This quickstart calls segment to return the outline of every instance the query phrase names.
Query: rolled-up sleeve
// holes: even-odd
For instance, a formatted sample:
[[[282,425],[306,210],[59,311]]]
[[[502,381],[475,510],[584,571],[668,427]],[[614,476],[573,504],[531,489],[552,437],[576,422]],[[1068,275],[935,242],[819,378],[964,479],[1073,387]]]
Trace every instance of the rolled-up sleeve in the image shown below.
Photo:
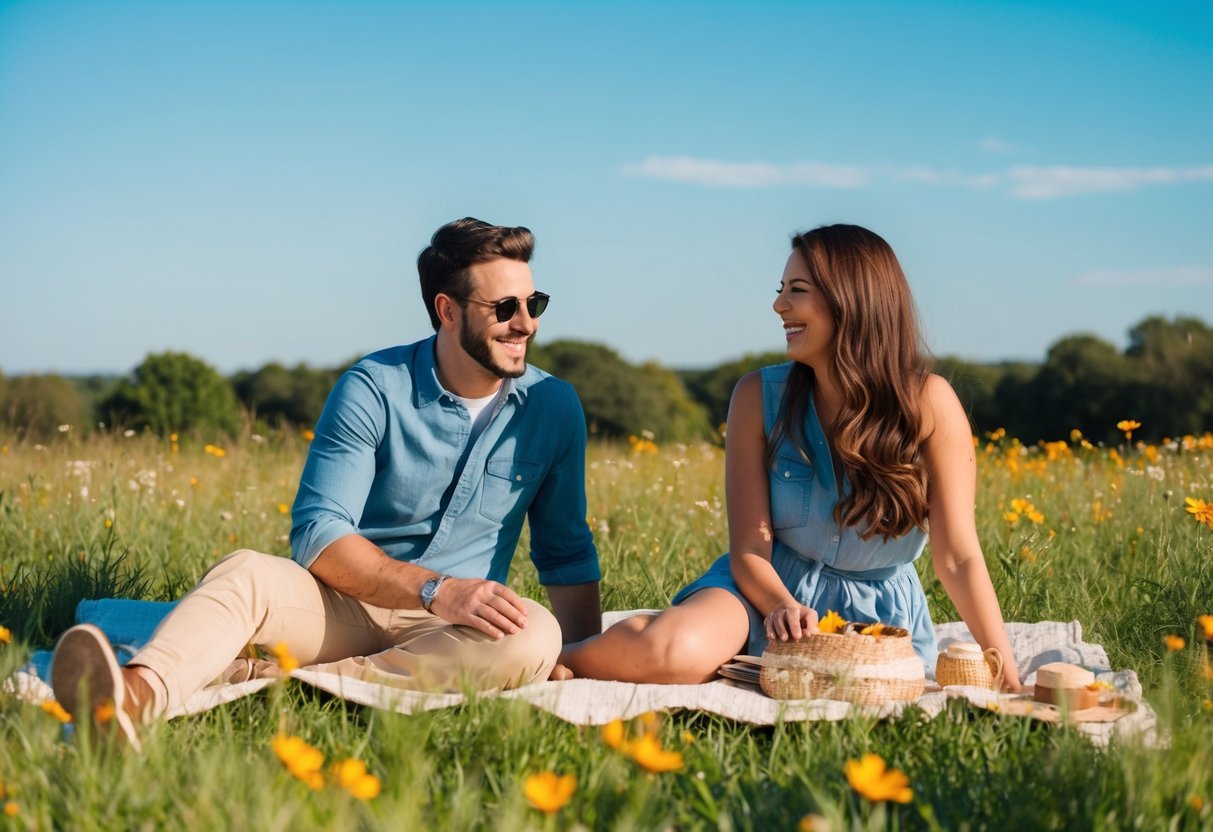
[[[567,393],[560,405],[548,411],[559,428],[551,431],[561,446],[528,511],[531,534],[531,557],[542,585],[567,585],[599,581],[601,576],[598,554],[586,521],[585,466],[587,436],[584,414],[580,403],[571,387],[563,385]]]
[[[386,407],[381,390],[362,367],[353,367],[339,379],[328,399],[316,427],[292,511],[291,549],[293,559],[307,569],[328,545],[342,537],[356,533],[376,473],[376,452],[386,427]]]

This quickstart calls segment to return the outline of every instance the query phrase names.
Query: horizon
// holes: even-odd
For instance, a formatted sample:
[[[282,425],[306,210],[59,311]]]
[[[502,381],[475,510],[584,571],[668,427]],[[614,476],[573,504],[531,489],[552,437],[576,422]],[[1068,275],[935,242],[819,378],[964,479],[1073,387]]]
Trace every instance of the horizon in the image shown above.
[[[4,374],[125,375],[152,352],[189,352],[228,375],[274,363],[324,367],[432,333],[416,287],[415,258],[439,224],[467,215],[536,232],[535,283],[554,298],[539,332],[540,344],[568,338],[606,345],[630,362],[696,370],[783,348],[783,332],[769,307],[793,232],[836,221],[863,224],[888,239],[909,277],[932,354],[980,363],[1043,362],[1050,344],[1086,332],[1125,350],[1129,328],[1150,316],[1213,318],[1213,4],[1192,1],[1159,6],[1136,2],[848,3],[618,3],[596,8],[550,3],[395,4],[379,0],[165,4],[141,0],[77,0],[66,3],[0,3],[0,368]]]
[[[377,350],[372,351],[327,364],[314,364],[305,360],[290,362],[284,362],[271,359],[256,365],[240,366],[230,369],[219,367],[202,355],[188,354],[212,367],[223,376],[228,378],[244,373],[253,373],[272,364],[278,364],[287,369],[303,366],[310,370],[336,370],[353,364]],[[149,353],[126,370],[102,371],[36,371],[8,374],[0,366],[0,376],[15,378],[27,375],[58,375],[70,380],[95,378],[116,379],[128,377],[145,358],[154,353]],[[784,352],[778,348],[764,351],[753,351],[730,357],[725,357],[711,364],[699,366],[671,365],[654,358],[633,361],[622,356],[632,364],[639,364],[649,360],[655,361],[664,368],[676,373],[686,373],[710,370],[729,363],[759,357],[766,354]],[[932,362],[947,361],[960,361],[990,367],[1015,364],[1043,365],[1048,357],[1044,355],[1037,359],[1015,358],[975,360],[956,355],[932,353],[928,355]],[[603,342],[588,341],[570,336],[563,336],[558,339],[547,339],[543,346],[560,341],[571,341],[606,347],[618,353],[617,348]],[[1087,335],[1094,333],[1074,332],[1061,335],[1051,345],[1065,338]],[[1213,328],[1208,322],[1196,317],[1207,328]],[[1124,348],[1120,345],[1116,345],[1119,352],[1124,353]],[[169,349],[161,352],[183,352]],[[385,349],[395,345],[386,345],[378,349]],[[528,352],[527,363],[532,363]],[[1195,316],[1177,316],[1191,318]]]

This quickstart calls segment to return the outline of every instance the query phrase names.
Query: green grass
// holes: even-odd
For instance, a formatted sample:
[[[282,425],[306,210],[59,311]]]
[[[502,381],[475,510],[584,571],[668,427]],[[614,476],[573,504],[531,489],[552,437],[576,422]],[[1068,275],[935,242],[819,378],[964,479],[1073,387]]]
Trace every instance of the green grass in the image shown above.
[[[351,705],[293,682],[203,714],[151,726],[142,756],[62,740],[61,726],[41,709],[0,693],[0,783],[16,814],[0,816],[0,828],[141,829],[176,828],[341,829],[434,828],[791,829],[814,812],[831,828],[1213,829],[1213,791],[1213,683],[1202,678],[1203,641],[1196,630],[1197,615],[1213,613],[1213,531],[1182,510],[1185,496],[1213,500],[1213,439],[1202,448],[1091,450],[1023,449],[1005,439],[979,449],[978,527],[1008,620],[1081,620],[1087,640],[1105,644],[1114,666],[1136,668],[1171,744],[1161,751],[1125,742],[1100,750],[1076,731],[988,713],[957,702],[930,722],[913,710],[897,719],[750,726],[691,711],[663,715],[657,732],[665,746],[684,753],[683,771],[650,775],[602,742],[598,729],[570,725],[524,703],[478,698],[459,708],[405,716]],[[307,442],[291,433],[248,438],[218,456],[186,441],[179,450],[151,437],[96,437],[37,446],[0,441],[0,620],[15,636],[0,652],[0,676],[7,676],[66,627],[80,597],[118,596],[163,599],[179,597],[217,557],[242,546],[285,555],[290,520],[280,507],[291,502]],[[605,609],[659,607],[726,548],[721,452],[712,446],[668,446],[638,455],[626,446],[593,445],[589,457],[589,513],[603,561]],[[358,757],[383,781],[382,794],[362,803],[332,784],[316,792],[291,776],[275,757],[269,742],[280,732],[301,736],[332,761]],[[871,751],[908,775],[914,792],[910,804],[870,804],[849,788],[843,765]],[[577,788],[568,806],[549,818],[528,806],[521,787],[526,775],[547,770],[576,775]],[[957,617],[924,558],[920,565],[937,622]],[[520,591],[542,599],[533,568],[520,556],[511,583]],[[1028,499],[1043,521],[1005,519],[1013,499]],[[1187,648],[1168,655],[1161,638],[1168,633],[1184,636]]]

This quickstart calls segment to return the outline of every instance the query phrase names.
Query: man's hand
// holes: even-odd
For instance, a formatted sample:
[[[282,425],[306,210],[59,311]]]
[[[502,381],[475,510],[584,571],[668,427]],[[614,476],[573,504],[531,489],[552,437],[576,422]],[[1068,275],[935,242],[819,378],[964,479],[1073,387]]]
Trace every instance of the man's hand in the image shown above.
[[[470,579],[448,578],[442,584],[431,605],[431,612],[449,623],[471,627],[495,639],[517,632],[527,626],[527,612],[520,596],[502,584],[484,579]]]

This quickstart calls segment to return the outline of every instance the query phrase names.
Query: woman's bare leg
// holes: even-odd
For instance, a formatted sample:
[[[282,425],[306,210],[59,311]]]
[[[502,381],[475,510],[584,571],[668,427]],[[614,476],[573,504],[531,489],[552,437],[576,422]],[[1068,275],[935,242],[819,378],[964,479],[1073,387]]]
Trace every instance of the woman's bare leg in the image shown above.
[[[558,662],[578,677],[645,683],[694,684],[712,680],[719,666],[744,649],[749,638],[749,616],[742,602],[726,589],[710,588],[698,591],[685,601],[656,615],[638,615],[621,621],[602,634],[565,647]]]

